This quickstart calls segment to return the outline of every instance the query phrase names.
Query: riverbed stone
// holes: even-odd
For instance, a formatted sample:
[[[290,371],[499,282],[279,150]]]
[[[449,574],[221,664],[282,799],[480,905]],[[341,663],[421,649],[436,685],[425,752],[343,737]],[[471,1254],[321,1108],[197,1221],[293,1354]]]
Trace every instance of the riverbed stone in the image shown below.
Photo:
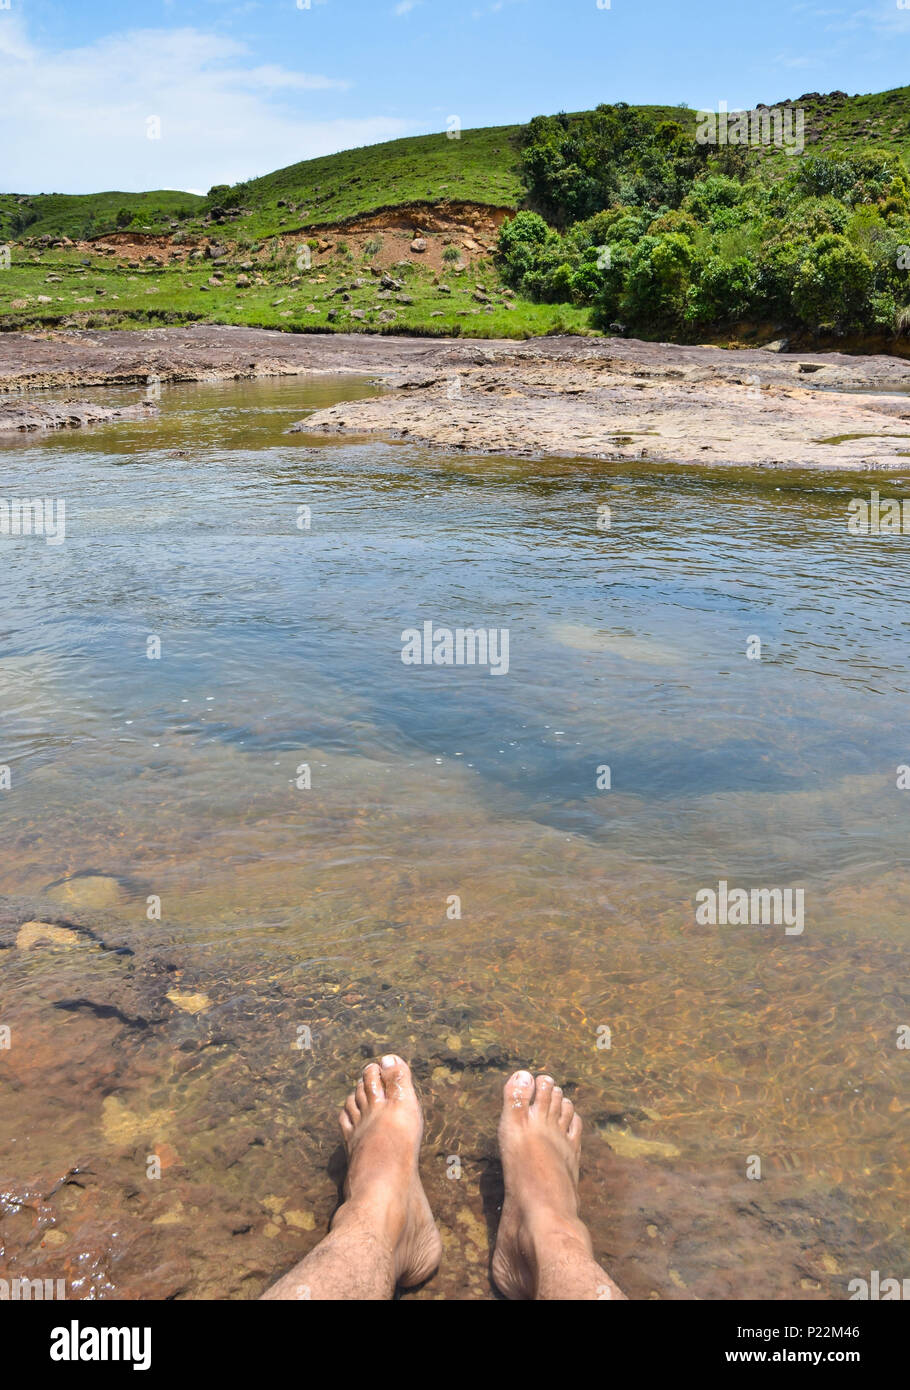
[[[48,944],[56,946],[71,947],[76,946],[80,940],[80,933],[54,924],[33,920],[23,924],[17,933],[16,944],[20,949],[28,949],[34,946]]]
[[[212,1007],[212,1001],[208,995],[203,992],[196,992],[192,993],[173,990],[167,993],[166,997],[177,1008],[183,1012],[195,1015],[206,1011]]]
[[[112,876],[99,873],[85,873],[71,876],[47,888],[47,895],[51,900],[70,907],[91,910],[95,910],[116,907],[125,901],[126,895],[118,880]]]

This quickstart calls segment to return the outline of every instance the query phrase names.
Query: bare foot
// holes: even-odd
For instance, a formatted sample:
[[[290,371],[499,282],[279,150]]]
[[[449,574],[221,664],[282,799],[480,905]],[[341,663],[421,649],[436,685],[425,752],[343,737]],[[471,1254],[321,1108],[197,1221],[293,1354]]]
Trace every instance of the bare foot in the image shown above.
[[[379,1064],[372,1062],[365,1066],[363,1076],[339,1116],[348,1156],[345,1202],[336,1215],[333,1228],[350,1220],[359,1220],[380,1233],[393,1253],[396,1283],[409,1288],[426,1280],[439,1264],[442,1243],[418,1174],[418,1159],[423,1130],[423,1116],[407,1064],[398,1055],[386,1055]]]
[[[572,1103],[549,1076],[517,1071],[505,1083],[499,1138],[505,1185],[505,1197],[492,1264],[493,1279],[498,1287],[509,1299],[561,1298],[566,1299],[625,1298],[618,1288],[594,1260],[589,1233],[578,1217],[577,1194],[582,1123]]]

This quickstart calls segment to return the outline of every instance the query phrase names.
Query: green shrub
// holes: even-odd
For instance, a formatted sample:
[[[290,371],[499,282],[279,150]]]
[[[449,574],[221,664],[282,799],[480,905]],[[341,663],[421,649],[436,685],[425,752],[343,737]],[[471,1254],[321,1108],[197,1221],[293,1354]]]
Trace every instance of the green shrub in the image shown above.
[[[868,257],[843,237],[827,233],[815,241],[799,264],[792,293],[792,305],[799,319],[809,327],[842,330],[859,327],[870,317],[869,296],[872,288],[873,268]]]
[[[710,257],[700,266],[697,281],[690,286],[686,294],[685,316],[688,322],[698,325],[716,324],[739,321],[746,318],[752,308],[756,290],[757,268],[754,261],[747,257],[740,256],[728,261],[715,255]]]
[[[677,324],[682,320],[695,259],[694,249],[689,239],[679,233],[668,233],[658,237],[646,236],[639,241],[630,257],[621,309],[631,321],[655,326]]]

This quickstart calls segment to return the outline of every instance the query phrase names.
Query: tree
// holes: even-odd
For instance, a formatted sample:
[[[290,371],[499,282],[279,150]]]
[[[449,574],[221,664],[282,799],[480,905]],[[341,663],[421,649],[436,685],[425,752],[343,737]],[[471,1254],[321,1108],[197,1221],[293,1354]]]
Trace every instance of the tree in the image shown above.
[[[799,265],[792,293],[793,308],[802,321],[813,328],[847,329],[861,326],[869,314],[868,298],[872,289],[873,271],[872,263],[863,251],[853,246],[842,235],[826,234],[816,239]]]

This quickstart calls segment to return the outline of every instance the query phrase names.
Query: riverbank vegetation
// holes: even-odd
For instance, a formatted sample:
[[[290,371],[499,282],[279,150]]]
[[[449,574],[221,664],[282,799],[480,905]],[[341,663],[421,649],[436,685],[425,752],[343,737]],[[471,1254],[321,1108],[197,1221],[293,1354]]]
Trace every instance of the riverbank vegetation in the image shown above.
[[[509,286],[534,301],[589,306],[596,327],[691,341],[741,325],[764,323],[811,333],[902,333],[910,324],[910,177],[901,154],[882,148],[865,148],[849,153],[779,153],[776,161],[756,160],[749,146],[698,144],[678,122],[656,120],[630,108],[603,106],[579,119],[539,116],[523,131],[522,160],[529,210],[523,210],[501,228],[496,259]]]

